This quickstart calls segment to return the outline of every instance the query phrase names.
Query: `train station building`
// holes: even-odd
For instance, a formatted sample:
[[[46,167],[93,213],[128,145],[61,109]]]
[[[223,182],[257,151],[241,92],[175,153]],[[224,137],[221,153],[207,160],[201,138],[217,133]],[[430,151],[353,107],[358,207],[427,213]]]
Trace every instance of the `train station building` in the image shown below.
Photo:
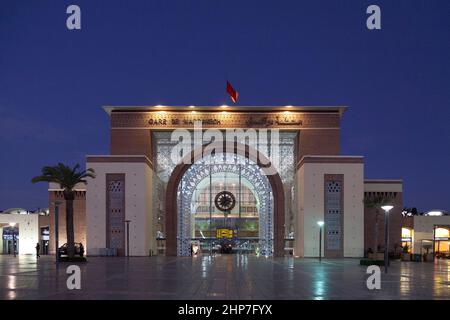
[[[307,107],[287,106],[267,107],[187,106],[183,107],[157,106],[142,107],[110,106],[103,108],[110,118],[110,153],[105,155],[86,155],[86,167],[95,169],[96,177],[77,189],[75,204],[75,222],[76,242],[85,243],[87,255],[103,255],[112,250],[118,255],[144,256],[153,255],[189,256],[197,252],[204,254],[215,252],[224,243],[229,243],[232,252],[249,253],[271,256],[317,257],[319,252],[319,234],[322,241],[322,255],[329,258],[350,257],[361,257],[384,238],[382,223],[375,232],[372,212],[365,208],[363,198],[368,195],[382,194],[391,196],[394,208],[390,213],[390,244],[401,244],[402,180],[364,180],[364,155],[346,155],[340,153],[340,131],[347,107]],[[62,192],[54,185],[49,185],[50,215],[55,212],[54,202],[62,199]],[[64,241],[65,235],[61,230],[60,241]],[[59,212],[65,214],[62,203]],[[54,226],[50,221],[50,236]]]

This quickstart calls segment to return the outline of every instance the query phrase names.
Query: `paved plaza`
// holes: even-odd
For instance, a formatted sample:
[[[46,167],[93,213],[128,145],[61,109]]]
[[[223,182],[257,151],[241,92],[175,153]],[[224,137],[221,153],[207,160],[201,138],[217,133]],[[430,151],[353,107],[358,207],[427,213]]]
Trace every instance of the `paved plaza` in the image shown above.
[[[202,256],[193,258],[185,257],[90,257],[88,263],[81,264],[81,290],[68,290],[66,284],[67,276],[66,272],[67,263],[61,263],[57,269],[52,256],[44,256],[38,261],[32,256],[12,257],[4,254],[0,259],[0,299],[190,299],[200,300],[205,299],[450,299],[450,274],[449,261],[438,261],[436,264],[392,261],[389,275],[382,274],[381,290],[368,290],[366,286],[366,267],[360,266],[358,259],[323,260],[320,264],[316,259],[268,258],[243,255]]]

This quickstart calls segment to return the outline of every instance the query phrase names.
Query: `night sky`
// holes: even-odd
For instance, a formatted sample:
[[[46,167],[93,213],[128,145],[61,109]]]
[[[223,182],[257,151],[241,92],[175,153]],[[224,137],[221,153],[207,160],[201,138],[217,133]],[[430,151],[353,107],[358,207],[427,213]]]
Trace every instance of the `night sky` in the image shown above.
[[[0,208],[21,207],[31,210],[48,206],[47,184],[32,185],[29,179],[39,174],[42,166],[63,162],[68,164],[83,163],[86,154],[109,154],[109,120],[101,105],[213,105],[232,104],[224,91],[227,78],[240,93],[238,105],[346,105],[350,108],[343,116],[341,144],[343,155],[365,155],[365,178],[404,179],[404,204],[421,210],[438,209],[450,210],[450,0],[405,1],[323,1],[176,0],[128,1],[0,0]],[[82,14],[82,30],[69,32],[66,27],[66,7],[71,4],[80,5]],[[380,5],[382,12],[382,30],[371,31],[366,28],[366,7],[371,4]]]

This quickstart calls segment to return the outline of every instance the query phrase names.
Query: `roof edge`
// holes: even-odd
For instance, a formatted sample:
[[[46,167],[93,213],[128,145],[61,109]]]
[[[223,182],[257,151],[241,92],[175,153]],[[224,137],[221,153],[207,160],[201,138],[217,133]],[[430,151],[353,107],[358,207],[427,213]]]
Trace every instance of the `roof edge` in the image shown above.
[[[161,105],[151,106],[116,106],[106,105],[102,107],[109,116],[113,112],[138,112],[175,111],[193,111],[216,112],[226,111],[229,112],[280,112],[284,111],[301,112],[339,112],[341,116],[348,108],[348,106],[224,106],[165,106]]]

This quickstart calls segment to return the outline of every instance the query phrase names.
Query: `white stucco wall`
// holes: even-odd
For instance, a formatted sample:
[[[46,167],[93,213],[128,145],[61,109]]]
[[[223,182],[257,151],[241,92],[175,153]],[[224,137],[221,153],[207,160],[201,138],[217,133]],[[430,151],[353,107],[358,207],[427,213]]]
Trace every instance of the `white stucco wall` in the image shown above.
[[[364,187],[364,165],[360,163],[304,163],[298,171],[296,175],[298,190],[298,216],[296,219],[296,225],[294,249],[294,255],[302,257],[317,257],[319,250],[318,244],[319,240],[319,228],[317,224],[318,221],[324,221],[324,174],[344,174],[344,239],[343,243],[344,247],[344,257],[362,257],[364,253],[364,209],[363,205]],[[324,253],[324,248],[322,247],[322,256]],[[322,235],[322,246],[324,244]]]
[[[414,230],[413,237],[413,253],[419,254],[421,253],[425,253],[425,250],[422,250],[422,240],[433,240],[433,232],[434,226],[450,226],[450,216],[414,216],[413,221],[414,226],[413,229]]]
[[[302,166],[295,174],[295,182],[296,194],[297,210],[294,214],[294,248],[293,252],[294,256],[299,257],[304,257],[304,211],[305,213],[304,204],[304,167]]]
[[[144,163],[101,163],[94,162],[87,163],[87,167],[94,169],[97,177],[89,182],[87,186],[86,201],[87,241],[87,248],[86,253],[93,255],[98,254],[99,248],[106,248],[106,174],[110,173],[115,174],[125,174],[125,220],[131,220],[130,225],[130,256],[148,256],[150,248],[156,253],[156,235],[153,231],[152,210],[152,194],[151,189],[152,185],[153,173],[150,167]]]
[[[5,225],[9,225],[9,223],[16,223],[16,225],[19,229],[19,254],[35,254],[36,250],[35,249],[36,244],[39,242],[39,216],[36,214],[0,214],[0,224]]]

